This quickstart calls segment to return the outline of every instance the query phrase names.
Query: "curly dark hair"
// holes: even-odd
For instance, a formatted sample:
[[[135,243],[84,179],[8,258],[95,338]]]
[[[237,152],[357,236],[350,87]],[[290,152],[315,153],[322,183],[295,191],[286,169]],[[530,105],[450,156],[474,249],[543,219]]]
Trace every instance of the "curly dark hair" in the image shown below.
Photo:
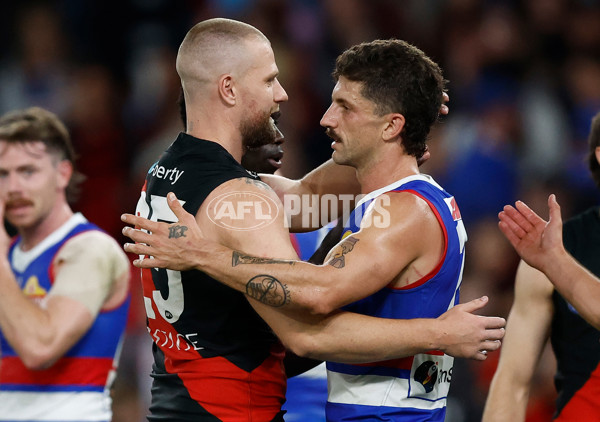
[[[589,151],[587,159],[592,178],[597,186],[600,187],[600,165],[596,157],[595,151],[597,147],[600,147],[600,112],[594,116],[591,122],[590,132],[588,138]]]
[[[76,157],[67,128],[54,113],[39,107],[31,107],[26,109],[11,111],[0,117],[0,139],[10,143],[25,143],[39,140],[44,143],[48,151],[57,155],[61,159],[70,161],[73,167],[73,173],[66,189],[66,194],[68,202],[75,202],[79,193],[79,184],[86,179],[84,175],[77,171],[75,164]]]
[[[420,158],[425,153],[427,137],[432,126],[438,119],[440,108],[442,104],[446,81],[443,77],[441,68],[416,47],[402,40],[388,39],[358,44],[348,49],[337,58],[333,75],[336,82],[341,76],[351,81],[363,83],[361,95],[376,104],[375,113],[381,116],[387,113],[401,113],[405,119],[405,125],[401,133],[404,148],[407,154]]]

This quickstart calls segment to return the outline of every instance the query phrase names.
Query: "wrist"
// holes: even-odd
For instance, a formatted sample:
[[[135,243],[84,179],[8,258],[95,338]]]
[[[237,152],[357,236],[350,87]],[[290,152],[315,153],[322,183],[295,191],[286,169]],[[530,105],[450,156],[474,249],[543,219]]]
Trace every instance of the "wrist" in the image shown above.
[[[549,252],[543,255],[543,259],[540,263],[540,269],[544,274],[552,273],[556,273],[562,269],[560,268],[565,268],[565,265],[570,258],[569,255],[561,244],[561,247],[557,247],[547,251]]]
[[[441,317],[433,319],[423,319],[424,324],[425,326],[423,331],[422,331],[425,344],[424,347],[428,350],[439,350],[445,352],[449,346],[448,337],[449,333],[447,329],[446,325]]]

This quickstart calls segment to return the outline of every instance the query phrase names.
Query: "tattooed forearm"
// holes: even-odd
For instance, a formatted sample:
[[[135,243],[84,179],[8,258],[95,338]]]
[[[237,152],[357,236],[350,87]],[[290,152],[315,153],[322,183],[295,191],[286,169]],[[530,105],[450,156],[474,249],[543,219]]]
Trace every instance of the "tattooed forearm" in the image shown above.
[[[281,307],[290,302],[290,295],[286,285],[270,275],[261,274],[254,277],[249,280],[246,286],[246,294],[250,297],[255,299],[264,304],[274,307]]]
[[[186,237],[186,236],[185,232],[188,230],[188,226],[176,225],[174,226],[169,227],[169,238],[175,238]]]
[[[258,257],[243,254],[237,251],[233,251],[232,256],[232,267],[243,264],[283,264],[294,265],[295,261],[275,259]]]
[[[354,249],[354,245],[360,240],[355,237],[349,237],[338,245],[332,252],[331,258],[329,259],[328,264],[336,268],[343,268],[345,265],[345,256],[349,253]]]

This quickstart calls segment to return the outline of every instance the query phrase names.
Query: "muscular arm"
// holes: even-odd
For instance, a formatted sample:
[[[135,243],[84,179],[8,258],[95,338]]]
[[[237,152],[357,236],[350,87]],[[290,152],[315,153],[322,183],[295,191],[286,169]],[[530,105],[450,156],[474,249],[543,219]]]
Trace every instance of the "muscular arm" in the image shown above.
[[[50,366],[73,346],[89,329],[93,323],[96,314],[115,289],[114,280],[108,280],[98,271],[107,267],[97,259],[96,250],[100,255],[105,249],[101,243],[87,244],[84,248],[80,242],[86,239],[78,239],[74,242],[68,241],[60,251],[54,263],[56,274],[54,283],[47,296],[40,305],[33,302],[19,288],[7,259],[2,257],[0,264],[0,328],[25,365],[32,369],[42,369]],[[120,274],[125,279],[119,284],[121,296],[126,295],[128,268],[126,274]],[[127,258],[121,254],[125,261],[127,267]]]
[[[498,367],[492,381],[483,416],[483,422],[508,421],[513,422],[524,421],[529,395],[531,380],[538,361],[548,337],[553,311],[552,296],[553,286],[543,274],[522,261],[516,276],[515,295],[515,300],[508,319],[506,335],[503,344]]]
[[[324,316],[295,311],[281,306],[286,302],[287,294],[282,286],[268,278],[254,280],[256,291],[260,292],[260,301],[249,302],[273,329],[287,347],[300,356],[308,356],[318,359],[351,362],[367,362],[408,356],[418,352],[435,349],[443,350],[450,354],[484,359],[479,350],[496,350],[500,344],[494,340],[502,338],[504,321],[500,318],[485,318],[469,314],[484,305],[487,299],[455,307],[438,319],[400,320],[381,319],[345,312],[336,311]],[[156,262],[158,244],[153,241],[159,239],[160,246],[168,249],[174,242],[168,238],[169,227],[189,227],[184,238],[179,238],[177,243],[184,243],[184,248],[174,253],[185,261],[187,247],[194,247],[187,234],[199,229],[195,218],[179,207],[171,206],[179,222],[175,225],[153,222],[130,215],[124,216],[124,221],[150,230],[153,234],[127,228],[123,231],[134,240],[155,246],[126,244],[127,251],[143,255],[154,256],[155,260],[149,259],[144,265],[156,266],[147,262]],[[261,259],[265,256],[278,256],[285,260],[297,258],[289,240],[289,236],[281,224],[270,224],[261,229],[259,233],[243,231],[227,239],[228,233],[220,233],[220,240],[229,245],[237,241],[236,248],[250,250]],[[228,266],[232,265],[230,249],[211,243],[211,245],[229,251],[213,259],[222,259]],[[175,270],[183,270],[191,267],[168,266]],[[177,201],[170,194],[169,201]],[[208,231],[212,231],[214,226],[208,226]],[[254,223],[245,219],[251,227]]]
[[[345,305],[369,296],[389,284],[394,283],[400,287],[422,278],[438,265],[443,255],[444,239],[439,223],[425,201],[408,192],[389,195],[383,195],[373,202],[361,223],[361,229],[356,233],[347,237],[334,247],[324,265],[317,265],[293,260],[289,261],[252,256],[217,245],[202,242],[190,218],[189,238],[181,239],[181,251],[177,253],[197,269],[206,272],[214,278],[262,303],[295,311],[306,311],[316,314],[326,315]],[[231,245],[232,241],[224,242],[219,239],[219,243]],[[160,265],[159,262],[148,262],[147,265]],[[273,256],[267,250],[262,256]],[[261,237],[274,238],[263,233]],[[237,239],[244,234],[239,232]],[[157,259],[155,250],[152,255]]]
[[[506,206],[499,216],[500,220],[499,227],[519,254],[527,263],[543,272],[566,300],[574,306],[582,317],[595,328],[600,329],[600,280],[575,260],[564,248],[562,240],[562,220],[559,206],[553,194],[548,201],[550,216],[548,223],[540,217],[522,202],[517,202],[516,207]]]

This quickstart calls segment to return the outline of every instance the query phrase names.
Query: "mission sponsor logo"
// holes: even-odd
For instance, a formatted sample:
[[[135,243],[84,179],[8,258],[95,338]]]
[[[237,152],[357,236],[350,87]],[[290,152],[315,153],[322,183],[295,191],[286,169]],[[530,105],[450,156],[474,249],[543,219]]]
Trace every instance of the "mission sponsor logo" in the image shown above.
[[[422,386],[426,393],[431,393],[434,389],[437,383],[450,383],[452,375],[452,367],[447,370],[443,370],[439,367],[438,362],[428,360],[420,364],[414,372],[414,380],[418,382]]]

